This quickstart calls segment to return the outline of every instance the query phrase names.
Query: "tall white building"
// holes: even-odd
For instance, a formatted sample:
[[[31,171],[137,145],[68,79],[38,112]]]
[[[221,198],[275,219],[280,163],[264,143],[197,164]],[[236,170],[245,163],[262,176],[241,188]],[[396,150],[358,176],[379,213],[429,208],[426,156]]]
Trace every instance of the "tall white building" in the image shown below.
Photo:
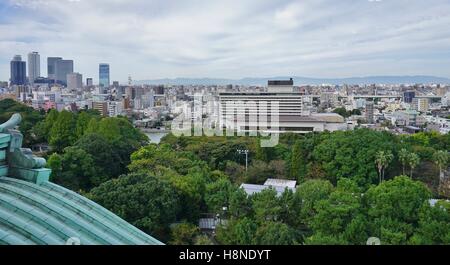
[[[67,88],[72,89],[81,89],[83,86],[83,82],[82,75],[79,73],[70,73],[68,74],[67,75]]]
[[[227,92],[219,94],[219,116],[225,127],[234,127],[238,131],[270,131],[283,132],[304,133],[327,130],[332,131],[346,129],[343,117],[333,113],[328,114],[311,114],[303,109],[303,94],[294,91],[292,79],[286,80],[269,81],[267,92]],[[271,120],[273,117],[275,121]]]
[[[32,52],[28,54],[28,75],[29,83],[32,84],[33,84],[35,79],[39,77],[40,77],[40,56],[38,52]]]
[[[112,101],[108,102],[108,113],[109,117],[115,117],[121,114],[123,110],[123,103],[121,102],[115,101]]]

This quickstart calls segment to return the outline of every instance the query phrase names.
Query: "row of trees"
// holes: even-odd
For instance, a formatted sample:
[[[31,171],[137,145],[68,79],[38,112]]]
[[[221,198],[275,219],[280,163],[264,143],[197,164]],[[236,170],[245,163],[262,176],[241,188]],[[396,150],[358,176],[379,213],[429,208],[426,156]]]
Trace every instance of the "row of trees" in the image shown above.
[[[405,169],[407,164],[410,168],[410,177],[413,178],[413,171],[420,163],[420,157],[415,153],[409,152],[407,149],[403,148],[398,153],[399,158],[398,158],[402,165],[403,175],[405,175]],[[381,183],[384,179],[386,169],[393,160],[395,156],[389,151],[378,151],[376,155],[375,163],[376,163]],[[440,150],[433,153],[433,159],[435,163],[439,169],[439,177],[442,175],[443,169],[448,163],[449,159],[449,153],[443,150]]]

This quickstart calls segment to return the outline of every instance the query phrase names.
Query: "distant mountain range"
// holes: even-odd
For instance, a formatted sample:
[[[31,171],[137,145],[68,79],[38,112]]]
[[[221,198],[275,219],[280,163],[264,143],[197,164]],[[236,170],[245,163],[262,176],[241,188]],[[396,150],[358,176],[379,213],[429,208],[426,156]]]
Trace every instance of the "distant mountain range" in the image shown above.
[[[333,85],[352,84],[433,84],[450,84],[450,79],[446,78],[431,76],[375,76],[361,77],[339,78],[313,78],[293,76],[295,86],[296,85],[312,85],[329,84]],[[159,85],[163,84],[174,85],[225,85],[229,84],[238,85],[267,85],[267,80],[282,80],[292,78],[288,76],[278,76],[276,77],[254,78],[231,79],[213,78],[185,78],[165,79],[143,80],[134,81],[133,83],[137,85],[147,84],[150,85]]]

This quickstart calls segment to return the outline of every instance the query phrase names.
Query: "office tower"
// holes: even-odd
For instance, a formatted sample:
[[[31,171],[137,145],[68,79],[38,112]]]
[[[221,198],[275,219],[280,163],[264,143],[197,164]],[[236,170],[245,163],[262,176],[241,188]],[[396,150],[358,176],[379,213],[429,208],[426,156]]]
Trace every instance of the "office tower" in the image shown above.
[[[53,80],[56,82],[63,84],[67,84],[67,74],[73,73],[73,60],[64,60],[60,57],[48,57],[47,62],[48,78]]]
[[[110,71],[109,64],[107,64],[101,63],[103,64],[99,64],[99,85],[105,87],[109,87],[110,85]]]
[[[47,60],[47,71],[48,75],[47,75],[49,79],[57,81],[56,72],[56,62],[63,59],[60,57],[48,57]]]
[[[113,85],[112,85],[114,88],[118,88],[119,86],[119,81],[113,81]]]
[[[22,60],[21,56],[19,55],[15,55],[10,63],[11,69],[11,77],[10,79],[11,85],[25,85],[26,83],[26,62]]]
[[[93,86],[93,78],[87,78],[86,81],[86,86]]]
[[[374,122],[374,103],[368,101],[366,104],[366,115],[367,123],[369,124],[373,124]]]
[[[81,89],[83,86],[82,79],[82,75],[79,73],[71,73],[67,75],[67,88],[72,89]]]
[[[67,84],[67,75],[71,73],[73,73],[73,60],[58,60],[56,63],[56,73],[57,81],[63,84]]]
[[[28,73],[29,83],[32,84],[33,84],[35,80],[39,77],[40,77],[40,56],[38,52],[32,52],[28,54]]]
[[[405,93],[404,91],[403,97],[403,101],[406,103],[412,103],[412,102],[415,97],[415,91],[406,91]]]

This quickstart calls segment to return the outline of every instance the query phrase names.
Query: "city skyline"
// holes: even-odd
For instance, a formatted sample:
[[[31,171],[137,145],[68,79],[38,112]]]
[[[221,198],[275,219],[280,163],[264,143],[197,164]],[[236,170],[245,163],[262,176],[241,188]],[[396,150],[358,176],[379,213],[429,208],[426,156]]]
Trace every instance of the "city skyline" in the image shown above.
[[[9,80],[9,63],[14,54],[20,54],[25,61],[28,53],[36,50],[41,56],[41,75],[47,76],[45,61],[47,57],[57,56],[74,60],[74,71],[93,78],[97,84],[99,63],[106,62],[111,65],[111,80],[125,81],[130,74],[134,80],[183,77],[192,78],[233,78],[268,76],[305,76],[321,78],[335,78],[386,75],[429,75],[450,78],[450,58],[448,48],[450,44],[450,5],[449,1],[434,0],[430,3],[421,1],[372,1],[368,0],[342,1],[339,7],[332,6],[330,1],[249,1],[243,4],[236,1],[201,3],[196,1],[169,3],[161,1],[98,1],[9,0],[0,4],[0,80]]]

